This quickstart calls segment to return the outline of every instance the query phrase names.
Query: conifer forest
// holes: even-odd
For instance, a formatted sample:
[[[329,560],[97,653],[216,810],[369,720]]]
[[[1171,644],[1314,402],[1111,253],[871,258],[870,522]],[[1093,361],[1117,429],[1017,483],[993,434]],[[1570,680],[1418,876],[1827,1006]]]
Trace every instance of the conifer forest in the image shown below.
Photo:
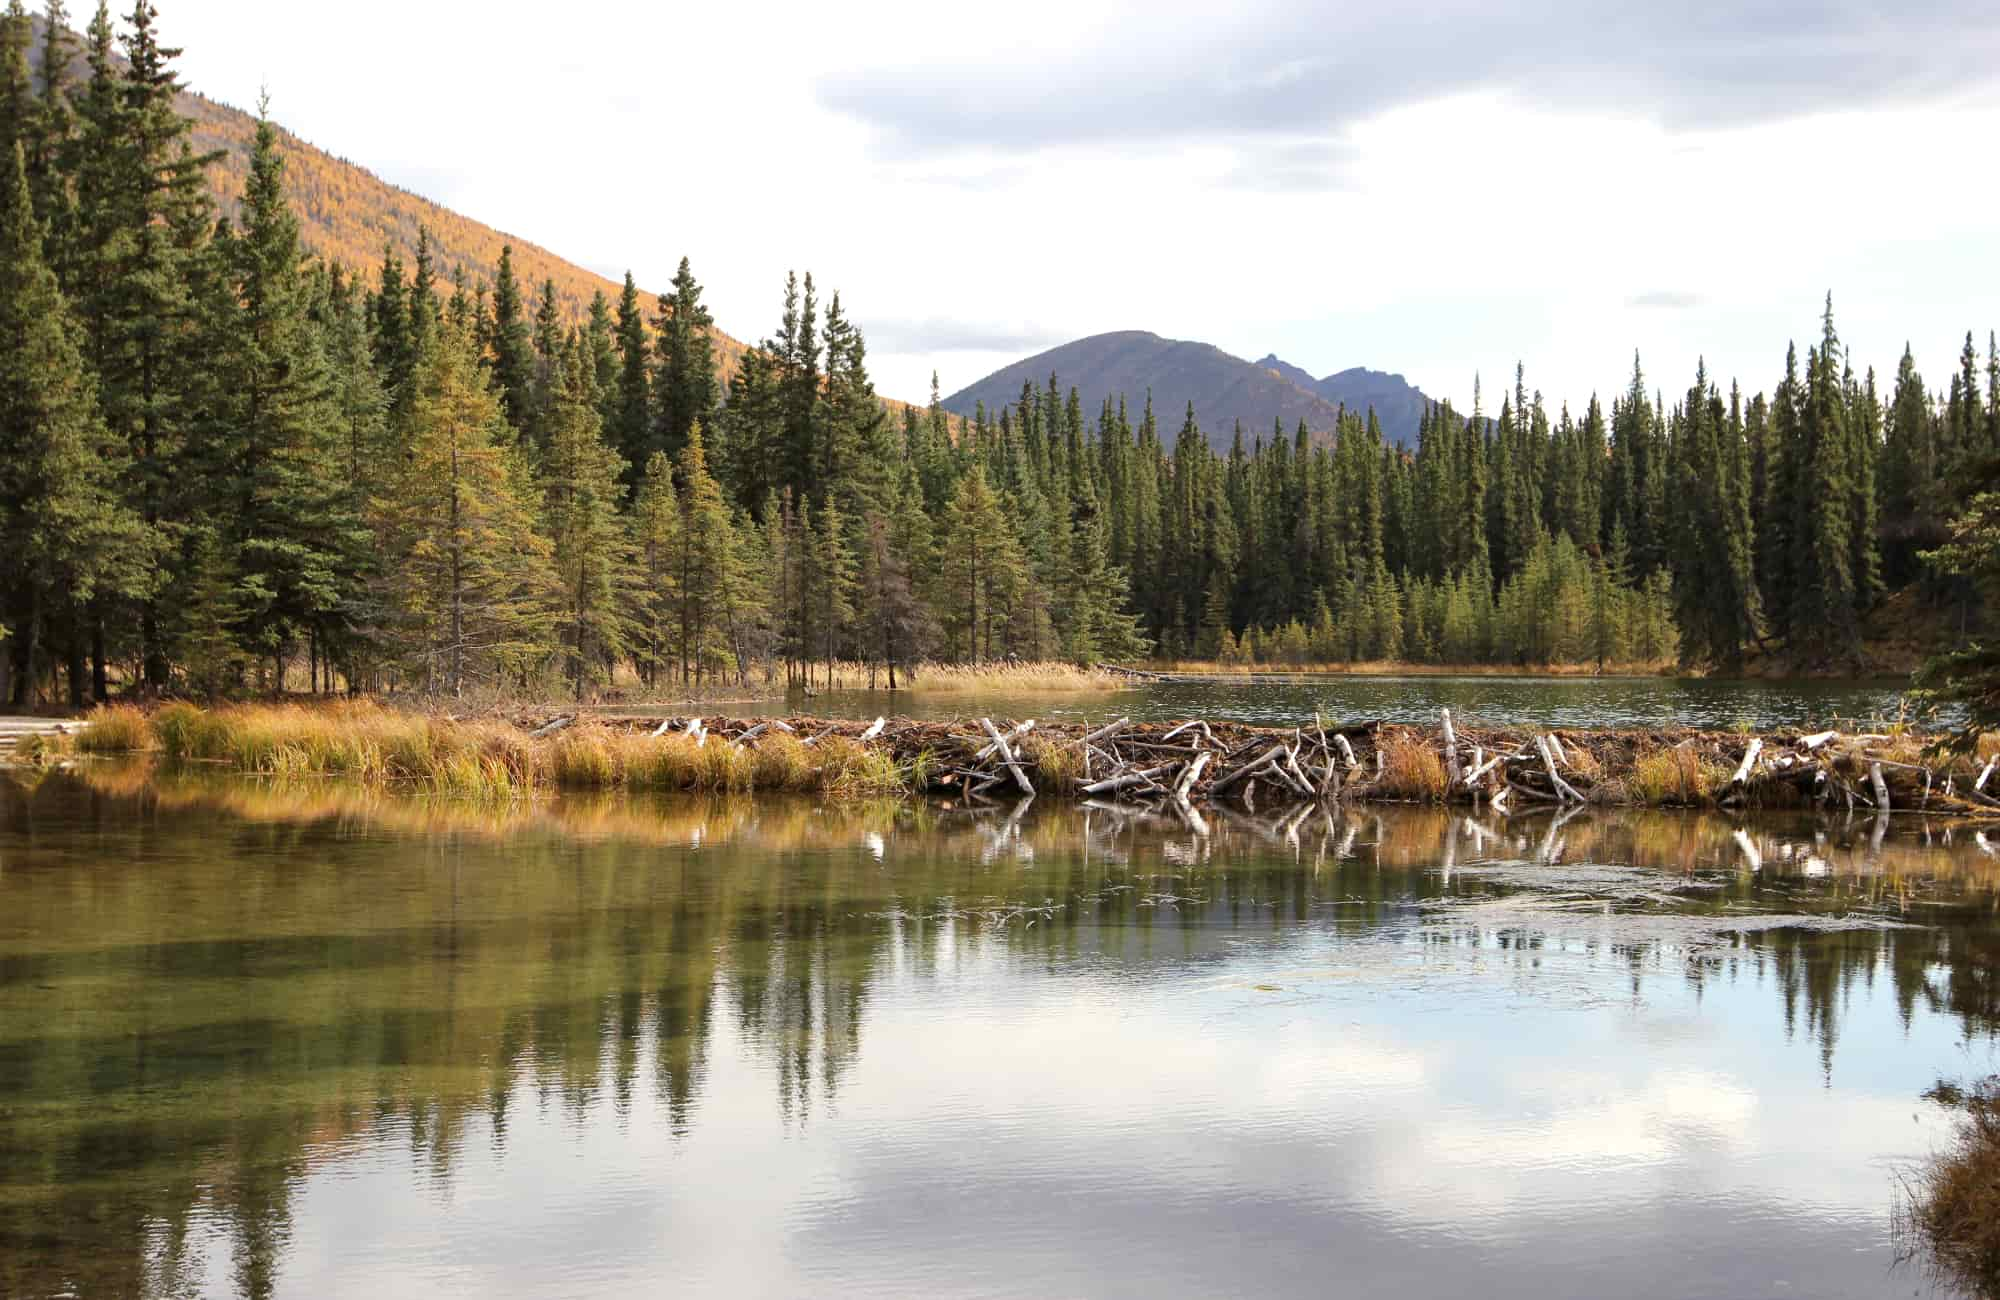
[[[685,258],[668,292],[646,302],[633,283],[578,318],[502,253],[487,277],[441,277],[427,255],[353,267],[306,254],[269,119],[257,133],[239,219],[220,215],[174,98],[179,82],[150,0],[119,19],[100,6],[75,52],[61,0],[37,24],[12,0],[0,39],[0,700],[83,703],[125,693],[376,690],[590,694],[622,675],[662,692],[774,677],[809,686],[843,663],[895,676],[924,661],[1196,659],[1293,665],[1350,662],[1739,666],[1752,654],[1823,672],[1855,664],[1869,616],[1889,594],[1909,590],[1949,629],[1977,626],[1980,542],[1962,502],[2000,451],[2000,352],[1970,332],[1947,374],[1922,374],[1908,351],[1884,374],[1844,348],[1831,296],[1798,345],[1774,338],[1764,382],[1632,370],[1577,402],[1547,400],[1522,372],[1463,411],[1434,404],[1412,452],[1385,440],[1369,411],[1345,411],[1337,430],[1239,428],[1225,456],[1185,412],[1155,410],[1144,392],[1087,411],[1059,377],[967,418],[878,396],[851,309],[807,274],[784,277],[773,332],[725,372],[701,285]]]

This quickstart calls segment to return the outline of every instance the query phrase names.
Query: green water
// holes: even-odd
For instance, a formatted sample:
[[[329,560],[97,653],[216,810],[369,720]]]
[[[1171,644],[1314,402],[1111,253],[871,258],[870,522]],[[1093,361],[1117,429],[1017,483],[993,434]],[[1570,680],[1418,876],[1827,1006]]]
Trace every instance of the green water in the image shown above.
[[[317,786],[294,790],[96,770],[23,784],[0,775],[0,1294],[106,1296],[1202,1295],[1891,1296],[1923,1289],[1891,1238],[1897,1169],[1943,1141],[1947,1117],[1918,1098],[1934,1080],[1994,1070],[2000,1005],[1995,843],[1942,825],[1594,816],[1483,822],[1432,811],[1211,821],[1210,834],[1057,805],[975,817],[934,807],[594,800],[478,811]]]

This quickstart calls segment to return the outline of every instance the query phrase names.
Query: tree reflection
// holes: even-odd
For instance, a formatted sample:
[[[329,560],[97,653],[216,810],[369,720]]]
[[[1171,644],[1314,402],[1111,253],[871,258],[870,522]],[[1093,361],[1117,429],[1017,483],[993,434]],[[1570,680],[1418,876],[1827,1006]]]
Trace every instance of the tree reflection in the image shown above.
[[[154,772],[140,766],[0,783],[0,1294],[169,1295],[202,1289],[198,1220],[228,1225],[232,1290],[251,1297],[272,1293],[290,1234],[292,1196],[310,1169],[363,1145],[399,1141],[441,1182],[477,1132],[506,1148],[512,1108],[533,1104],[582,1124],[600,1104],[630,1115],[650,1096],[677,1137],[697,1128],[719,1038],[763,1065],[784,1123],[811,1125],[855,1067],[874,1000],[889,980],[936,982],[981,954],[1055,977],[1078,962],[1114,962],[1136,973],[1223,960],[1248,935],[1309,927],[1336,942],[1388,934],[1435,951],[1511,954],[1510,978],[1534,981],[1538,957],[1556,943],[1627,966],[1634,995],[1650,980],[1769,985],[1792,1033],[1815,1041],[1830,1072],[1852,992],[1886,982],[1906,1024],[1922,1013],[1954,1018],[1969,1037],[2000,1026],[1999,864],[1972,832],[1916,822],[1757,821],[1661,815],[1475,819],[1442,811],[1297,811],[1266,818],[1207,813],[1201,826],[1147,812],[1050,804],[1021,809],[601,798],[487,807],[404,799],[331,784],[290,787]]]

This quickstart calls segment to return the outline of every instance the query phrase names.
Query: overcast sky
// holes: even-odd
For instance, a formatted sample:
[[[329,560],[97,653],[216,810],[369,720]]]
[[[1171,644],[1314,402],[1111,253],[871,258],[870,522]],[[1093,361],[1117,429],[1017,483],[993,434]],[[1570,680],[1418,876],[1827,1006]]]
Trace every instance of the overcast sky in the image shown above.
[[[455,209],[613,276],[629,267],[654,289],[689,255],[723,329],[753,341],[774,330],[786,268],[812,269],[866,327],[879,390],[918,399],[935,368],[947,394],[1022,356],[1081,335],[1129,327],[1211,342],[1251,360],[1272,351],[1318,375],[1357,365],[1402,372],[1431,394],[1468,401],[1476,373],[1494,390],[1519,361],[1552,403],[1622,387],[1636,347],[1655,385],[1685,389],[1699,353],[1754,392],[1776,382],[1787,338],[1813,336],[1825,291],[1858,361],[1891,372],[1907,338],[1932,385],[1941,387],[1965,331],[2000,326],[2000,26],[1989,0],[1694,0],[1516,0],[1504,6],[1452,0],[1240,0],[1228,5],[1019,0],[1004,5],[591,2],[351,0],[335,8],[242,0],[161,0],[163,26],[194,89],[245,107],[268,85],[275,118],[316,144]]]

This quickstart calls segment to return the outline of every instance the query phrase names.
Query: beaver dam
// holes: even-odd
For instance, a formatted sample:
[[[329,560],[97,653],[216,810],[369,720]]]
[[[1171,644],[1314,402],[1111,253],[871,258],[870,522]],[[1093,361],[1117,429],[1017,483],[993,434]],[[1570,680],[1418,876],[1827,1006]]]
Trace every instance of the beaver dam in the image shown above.
[[[346,776],[454,794],[509,794],[536,789],[785,790],[856,795],[922,794],[995,804],[1043,793],[1189,814],[1202,805],[1267,806],[1344,802],[1472,803],[1504,814],[1539,806],[1822,807],[1848,811],[2000,816],[2000,745],[1989,735],[1976,755],[1943,759],[1917,733],[1778,732],[1762,736],[1710,731],[1493,729],[1457,723],[1446,709],[1435,726],[1321,723],[1281,729],[1195,719],[1178,723],[1040,724],[1034,720],[862,721],[790,718],[533,716],[470,721],[353,704],[323,707],[245,706],[209,711],[176,704],[147,715],[135,709],[101,709],[76,736],[40,738],[23,756],[47,765],[70,754],[156,750],[175,760],[219,763],[242,772],[279,777]]]

